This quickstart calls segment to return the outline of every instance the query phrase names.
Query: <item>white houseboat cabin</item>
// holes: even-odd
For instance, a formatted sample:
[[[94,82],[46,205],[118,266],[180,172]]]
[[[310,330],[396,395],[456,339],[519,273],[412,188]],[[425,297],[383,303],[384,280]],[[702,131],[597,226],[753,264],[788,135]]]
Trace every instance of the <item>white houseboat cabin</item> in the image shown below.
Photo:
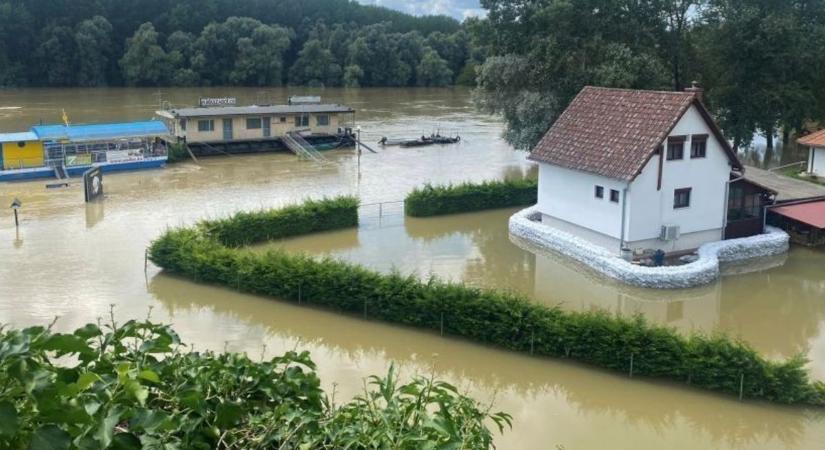
[[[631,250],[635,252],[658,250],[673,253],[695,249],[705,243],[724,239],[729,214],[735,210],[738,219],[747,219],[757,227],[748,234],[762,233],[762,192],[755,192],[748,198],[730,203],[728,194],[732,180],[739,180],[743,168],[735,153],[701,101],[701,89],[695,86],[683,92],[646,91],[589,87],[583,89],[532,151],[529,158],[539,163],[538,207],[543,224],[572,234],[612,251]]]
[[[320,150],[354,145],[352,130],[355,111],[348,106],[322,103],[320,97],[291,97],[287,105],[266,105],[234,106],[234,99],[229,99],[230,106],[212,106],[215,102],[203,101],[215,99],[201,99],[201,104],[206,106],[171,109],[157,111],[156,115],[166,122],[176,140],[186,143],[195,154],[242,153],[278,150],[301,150],[289,148],[296,141]]]

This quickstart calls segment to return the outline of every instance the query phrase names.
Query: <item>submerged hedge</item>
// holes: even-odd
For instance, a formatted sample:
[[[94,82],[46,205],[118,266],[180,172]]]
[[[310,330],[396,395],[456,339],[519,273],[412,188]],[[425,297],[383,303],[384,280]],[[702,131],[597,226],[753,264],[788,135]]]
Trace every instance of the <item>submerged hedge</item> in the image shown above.
[[[226,246],[235,247],[298,235],[358,226],[358,201],[355,197],[343,196],[331,199],[309,200],[300,205],[289,206],[279,209],[265,210],[253,212],[241,212],[224,219],[202,221],[198,226],[209,236],[213,237]]]
[[[422,217],[458,213],[525,205],[534,205],[537,201],[537,180],[532,178],[498,181],[490,181],[479,183],[465,183],[456,185],[440,186],[435,186],[428,184],[421,188],[417,188],[407,195],[405,202],[405,212],[407,216]]]
[[[275,250],[262,254],[228,247],[199,227],[169,230],[150,245],[150,259],[164,269],[200,281],[222,284],[246,292],[319,306],[389,322],[433,330],[512,350],[553,357],[568,358],[612,370],[635,375],[662,378],[720,392],[777,402],[825,405],[825,383],[811,382],[805,368],[806,361],[801,355],[785,361],[769,361],[745,343],[722,335],[682,335],[672,329],[648,323],[642,317],[622,318],[603,312],[571,312],[534,303],[518,295],[431,279],[424,282],[413,276],[378,273],[350,263]],[[251,235],[260,235],[258,230],[246,230]]]

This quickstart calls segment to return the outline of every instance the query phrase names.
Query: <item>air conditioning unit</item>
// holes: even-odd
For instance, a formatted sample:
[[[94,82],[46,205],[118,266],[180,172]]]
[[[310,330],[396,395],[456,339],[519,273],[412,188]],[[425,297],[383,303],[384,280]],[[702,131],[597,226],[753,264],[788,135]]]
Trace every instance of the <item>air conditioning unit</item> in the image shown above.
[[[677,225],[663,225],[660,231],[660,235],[659,239],[665,241],[674,241],[678,239],[680,235],[680,227]]]

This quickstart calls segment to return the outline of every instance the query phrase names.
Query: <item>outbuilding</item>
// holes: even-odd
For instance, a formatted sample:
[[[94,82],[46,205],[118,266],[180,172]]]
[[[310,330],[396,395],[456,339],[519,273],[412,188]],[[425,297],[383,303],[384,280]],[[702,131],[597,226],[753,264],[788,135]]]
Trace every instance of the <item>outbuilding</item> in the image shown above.
[[[825,129],[824,129],[798,139],[798,143],[809,148],[809,153],[807,165],[807,172],[812,175],[819,177],[825,177]]]

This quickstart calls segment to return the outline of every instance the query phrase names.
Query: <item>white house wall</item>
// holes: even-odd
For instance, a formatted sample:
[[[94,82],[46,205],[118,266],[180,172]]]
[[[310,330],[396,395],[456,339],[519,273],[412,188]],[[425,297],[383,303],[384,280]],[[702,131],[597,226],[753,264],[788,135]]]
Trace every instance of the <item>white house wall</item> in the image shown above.
[[[721,144],[715,137],[694,105],[686,111],[669,136],[687,136],[684,146],[684,159],[668,161],[664,155],[661,190],[657,190],[659,161],[660,155],[654,155],[646,165],[639,176],[632,182],[628,193],[629,201],[628,215],[629,223],[626,239],[632,248],[661,248],[668,251],[692,249],[706,242],[722,239],[726,189],[726,183],[729,178],[731,169],[728,157]],[[708,135],[705,158],[690,158],[691,135]],[[679,225],[682,236],[679,241],[668,243],[658,240],[663,225]],[[681,188],[691,188],[690,207],[673,209],[674,191]]]
[[[621,195],[627,184],[623,181],[603,177],[585,172],[568,169],[548,164],[540,163],[539,168],[538,209],[544,214],[552,217],[545,219],[559,221],[548,225],[564,228],[571,232],[576,232],[575,228],[583,228],[578,234],[587,234],[586,238],[612,250],[618,251],[621,234],[622,202]],[[611,188],[620,192],[620,199],[618,203],[609,201]],[[595,185],[604,186],[604,198],[595,198]]]
[[[815,147],[811,147],[809,153],[809,161],[808,172],[812,173],[820,177],[825,177],[825,149]]]

